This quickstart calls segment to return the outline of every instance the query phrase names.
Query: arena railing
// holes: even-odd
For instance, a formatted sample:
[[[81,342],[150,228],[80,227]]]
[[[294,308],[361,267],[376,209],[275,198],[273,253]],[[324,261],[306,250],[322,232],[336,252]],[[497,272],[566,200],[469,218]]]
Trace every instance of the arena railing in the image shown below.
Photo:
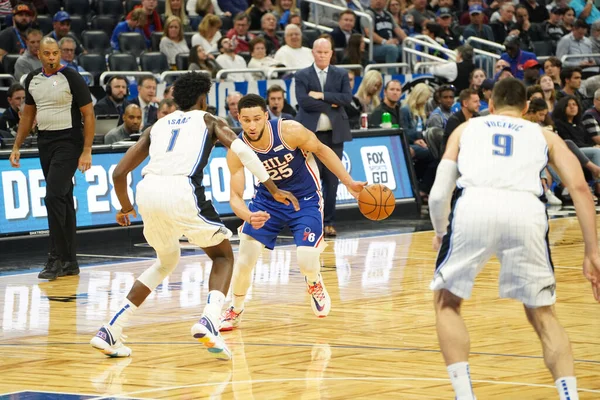
[[[99,83],[100,85],[104,85],[107,77],[108,78],[118,75],[127,76],[132,76],[136,77],[145,76],[155,76],[152,72],[146,71],[106,71],[101,74],[99,78]]]
[[[267,73],[265,73],[264,69],[260,68],[247,68],[243,69],[222,69],[218,71],[215,79],[217,80],[222,79],[223,75],[227,75],[230,73],[261,73],[266,79],[267,77]]]
[[[430,38],[423,35],[417,35],[419,36],[405,38],[402,44],[402,61],[410,66],[411,71],[414,71],[414,65],[421,60],[416,59],[419,56],[431,55],[428,53],[429,49],[434,49],[448,56],[451,62],[456,59],[456,52],[452,50],[443,47],[438,43],[434,41]],[[423,46],[423,51],[416,50],[416,45],[420,45]],[[442,58],[436,57],[435,60],[443,60]],[[414,53],[415,50],[418,53]],[[426,57],[424,57],[430,59],[432,58]]]
[[[89,82],[87,82],[88,87],[89,86],[93,86],[94,84],[94,78],[92,74],[86,71],[82,72],[79,72],[81,76],[87,77],[89,78]],[[27,78],[27,74],[26,74],[21,77],[20,82],[21,85],[24,85],[25,79]],[[6,74],[0,74],[0,79],[2,79]],[[16,81],[15,77],[12,78]]]
[[[405,70],[404,71],[405,74],[409,72],[409,65],[406,63],[381,63],[379,64],[371,64],[367,65],[364,71],[366,75],[366,73],[371,70],[379,70],[389,68],[397,67],[401,67]]]
[[[13,75],[9,74],[0,74],[0,80],[5,79],[9,79],[13,81],[13,82],[17,82],[16,78]],[[24,75],[25,77],[28,75]]]
[[[431,61],[433,62],[419,62],[414,65],[413,69],[413,73],[417,74],[419,73],[422,68],[424,72],[429,72],[428,68],[432,67],[437,66],[444,63],[445,62],[435,62]],[[446,63],[451,61],[445,60],[445,61]]]
[[[303,21],[302,24],[307,27],[319,30],[328,32],[329,33],[333,31],[333,28],[323,25],[319,25],[309,22]]]
[[[168,78],[172,76],[180,76],[186,74],[190,72],[204,73],[209,75],[212,73],[210,71],[202,70],[183,70],[173,71],[169,70],[161,73],[159,77],[160,82],[168,82]]]
[[[368,52],[369,60],[373,60],[373,34],[374,30],[373,19],[368,13],[353,10],[354,14],[365,19],[368,23],[369,35],[369,41]],[[339,11],[343,11],[347,10],[347,7],[338,6],[323,1],[317,0],[302,0],[316,5],[320,5],[327,8],[331,8]],[[315,20],[313,21],[314,25],[319,26],[319,10],[318,8],[315,8]],[[317,29],[321,29],[320,27]]]
[[[598,53],[593,53],[589,54],[568,54],[561,57],[560,61],[564,64],[566,60],[577,58],[600,58],[600,54]],[[598,65],[592,65],[594,66],[584,67],[585,68],[589,68],[598,67]]]
[[[268,71],[268,77],[266,78],[273,78],[275,73],[282,72],[294,72],[303,68],[287,67],[276,67],[274,68],[270,68]],[[362,72],[364,71],[364,67],[360,64],[340,64],[334,66],[338,67],[343,68],[347,70],[354,70],[358,69]]]
[[[470,46],[472,42],[483,44],[490,47],[495,48],[503,52],[505,51],[505,45],[483,39],[474,36],[470,36],[466,41]]]

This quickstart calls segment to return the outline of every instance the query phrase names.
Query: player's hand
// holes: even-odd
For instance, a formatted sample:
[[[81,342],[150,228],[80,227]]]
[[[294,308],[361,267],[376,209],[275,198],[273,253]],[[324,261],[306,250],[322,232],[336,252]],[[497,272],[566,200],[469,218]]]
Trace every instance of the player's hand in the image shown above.
[[[437,252],[440,249],[442,241],[442,237],[436,234],[433,239],[432,242],[432,244],[433,250]]]
[[[83,173],[90,169],[92,164],[92,158],[91,149],[87,150],[84,150],[81,155],[79,159],[78,165],[78,169]]]
[[[591,256],[584,256],[583,270],[583,274],[585,278],[589,280],[591,284],[594,297],[596,301],[600,302],[600,255]]]
[[[137,218],[137,214],[134,208],[132,206],[129,211],[125,212],[122,210],[118,211],[116,215],[116,220],[119,225],[123,226],[127,226],[131,225],[130,216],[134,217],[132,218]]]
[[[266,222],[270,219],[270,214],[266,212],[262,211],[257,211],[259,212],[252,212],[248,220],[248,221],[254,229],[259,229],[263,227]]]
[[[291,193],[287,191],[281,190],[278,189],[273,195],[273,198],[277,201],[286,205],[292,204],[295,210],[295,211],[299,211],[300,207],[298,201],[295,196]]]
[[[13,148],[9,158],[11,165],[14,168],[19,168],[20,166],[20,150],[18,149]]]
[[[354,180],[345,185],[347,188],[350,194],[356,199],[358,199],[360,193],[364,188],[367,184],[367,182],[363,182],[355,181]]]

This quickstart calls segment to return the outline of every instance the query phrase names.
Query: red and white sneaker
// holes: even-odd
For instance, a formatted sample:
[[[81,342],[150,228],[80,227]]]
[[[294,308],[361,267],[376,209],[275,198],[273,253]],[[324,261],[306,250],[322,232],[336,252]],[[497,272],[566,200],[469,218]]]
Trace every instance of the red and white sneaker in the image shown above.
[[[331,308],[331,300],[323,282],[321,274],[319,274],[317,282],[310,284],[305,276],[306,283],[308,292],[311,296],[311,306],[314,313],[317,317],[322,318],[326,317],[329,313]]]
[[[241,321],[241,315],[244,311],[243,309],[238,313],[235,312],[233,306],[230,307],[224,311],[221,317],[221,322],[220,331],[230,331],[237,327]]]

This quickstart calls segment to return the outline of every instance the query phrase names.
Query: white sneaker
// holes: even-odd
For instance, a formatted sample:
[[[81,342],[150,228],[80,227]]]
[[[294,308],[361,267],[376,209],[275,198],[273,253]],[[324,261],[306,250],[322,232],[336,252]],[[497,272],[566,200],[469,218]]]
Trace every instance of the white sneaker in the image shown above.
[[[125,346],[123,343],[124,335],[116,339],[108,326],[103,325],[99,330],[95,336],[91,339],[90,343],[93,347],[109,357],[117,358],[118,357],[129,357],[132,353],[131,349]]]
[[[562,201],[549,189],[547,191],[546,189],[545,195],[547,200],[547,204],[550,205],[562,205]]]
[[[220,331],[230,331],[237,327],[241,321],[241,315],[244,311],[243,309],[238,313],[235,312],[233,306],[231,306],[222,313],[221,320]]]
[[[331,300],[323,282],[321,274],[318,275],[318,280],[312,284],[309,283],[306,277],[305,278],[306,283],[308,292],[311,296],[311,306],[315,315],[320,318],[324,318],[329,314],[331,307]]]
[[[218,330],[213,323],[208,317],[203,315],[199,321],[191,327],[191,335],[205,346],[210,354],[216,358],[222,360],[227,361],[231,359],[231,353],[224,341]]]

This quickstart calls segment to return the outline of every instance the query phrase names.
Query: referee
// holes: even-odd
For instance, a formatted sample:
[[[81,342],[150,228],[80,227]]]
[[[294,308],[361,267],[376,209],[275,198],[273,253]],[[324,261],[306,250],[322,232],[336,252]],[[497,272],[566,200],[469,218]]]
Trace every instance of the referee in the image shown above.
[[[60,52],[57,42],[52,38],[42,38],[39,52],[42,68],[29,73],[25,81],[26,96],[24,110],[10,158],[11,165],[16,168],[20,167],[20,147],[32,128],[33,123],[37,118],[39,156],[46,183],[45,203],[48,216],[50,251],[47,262],[38,277],[42,279],[53,280],[60,276],[79,274],[79,268],[76,258],[76,216],[73,198],[73,186],[72,179],[77,168],[83,173],[91,167],[92,157],[91,153],[95,129],[95,119],[91,97],[88,87],[77,71],[60,64]]]

